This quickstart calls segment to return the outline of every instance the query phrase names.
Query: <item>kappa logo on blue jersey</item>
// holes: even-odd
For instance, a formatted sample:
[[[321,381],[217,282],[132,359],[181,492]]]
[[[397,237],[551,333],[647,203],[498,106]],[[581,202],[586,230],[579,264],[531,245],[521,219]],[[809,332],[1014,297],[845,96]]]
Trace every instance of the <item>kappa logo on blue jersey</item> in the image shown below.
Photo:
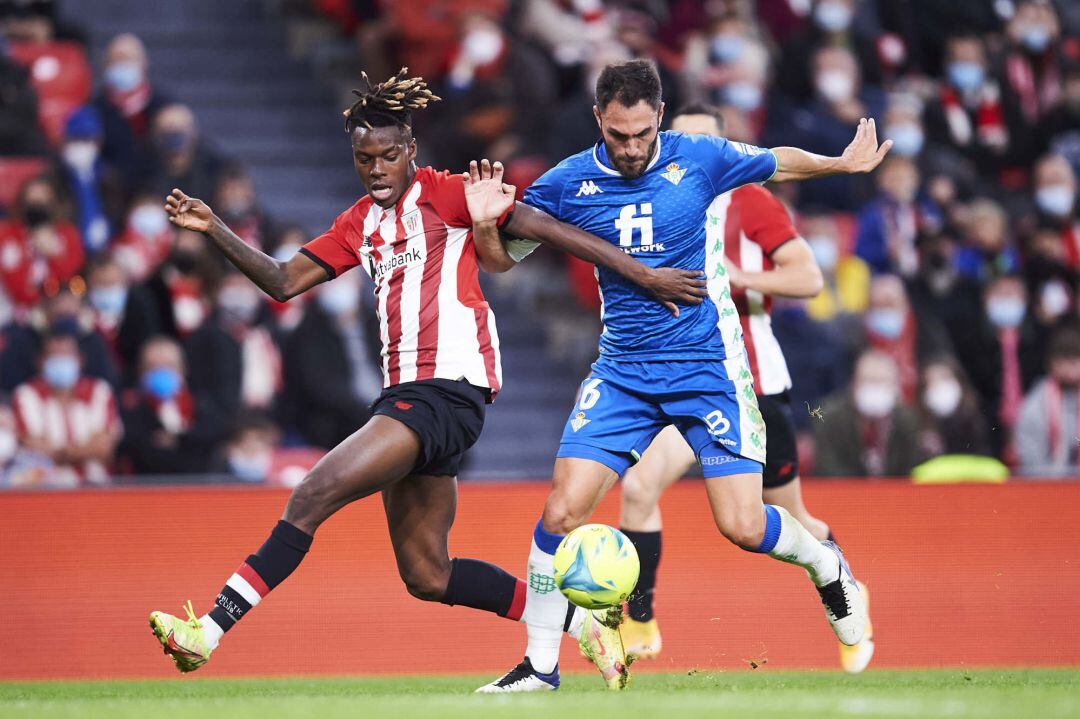
[[[596,185],[594,181],[588,180],[582,182],[578,191],[574,197],[591,196],[599,193],[603,193],[603,191],[600,187]]]

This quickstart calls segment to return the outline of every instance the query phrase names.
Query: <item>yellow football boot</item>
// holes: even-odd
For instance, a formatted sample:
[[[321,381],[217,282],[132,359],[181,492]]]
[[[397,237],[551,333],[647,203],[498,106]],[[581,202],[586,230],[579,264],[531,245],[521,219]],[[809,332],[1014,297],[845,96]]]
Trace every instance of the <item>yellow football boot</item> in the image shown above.
[[[662,647],[662,641],[657,620],[653,618],[647,621],[641,622],[627,617],[621,628],[622,637],[626,653],[637,659],[651,659],[659,655]]]
[[[189,618],[186,621],[167,613],[155,611],[149,615],[149,624],[154,634],[162,645],[164,653],[171,657],[179,671],[185,673],[193,671],[201,667],[209,660],[212,650],[207,646],[201,624],[194,612],[190,600],[184,605]]]
[[[622,607],[613,607],[606,610],[592,610],[586,611],[579,641],[579,645],[583,654],[596,665],[609,689],[617,691],[625,688],[629,681],[629,674],[627,658],[619,628],[622,617]]]
[[[865,670],[873,657],[875,647],[874,643],[872,626],[869,615],[869,600],[867,588],[862,582],[857,582],[862,597],[866,607],[866,617],[864,634],[861,640],[854,645],[849,646],[839,643],[841,664],[845,672],[852,674],[858,674]]]

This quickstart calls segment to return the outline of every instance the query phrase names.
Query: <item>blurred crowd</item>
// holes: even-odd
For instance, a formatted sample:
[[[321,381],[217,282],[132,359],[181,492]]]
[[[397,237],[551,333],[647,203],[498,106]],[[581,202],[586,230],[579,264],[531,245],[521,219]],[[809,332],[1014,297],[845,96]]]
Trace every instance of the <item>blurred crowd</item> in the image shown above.
[[[456,170],[478,156],[504,160],[510,181],[522,188],[553,163],[597,140],[590,89],[604,63],[637,56],[655,59],[663,78],[668,117],[684,102],[706,100],[721,107],[730,138],[763,145],[792,145],[832,156],[843,151],[860,116],[872,116],[895,147],[882,167],[870,177],[838,177],[772,188],[788,205],[826,276],[826,289],[810,302],[776,302],[773,324],[789,359],[803,435],[804,475],[905,476],[926,459],[948,455],[994,457],[1020,474],[1067,477],[1080,469],[1080,200],[1080,5],[1064,1],[880,0],[287,0],[273,4],[287,22],[328,23],[346,53],[334,55],[312,43],[305,51],[315,74],[343,90],[353,86],[361,66],[375,79],[406,65],[431,81],[444,101],[417,119],[424,162]],[[0,487],[104,484],[126,475],[205,474],[288,484],[322,452],[359,427],[381,385],[371,299],[354,272],[283,305],[270,301],[195,234],[174,230],[162,209],[163,196],[175,186],[206,200],[246,242],[280,258],[290,257],[309,235],[263,210],[246,169],[202,137],[194,111],[149,80],[147,50],[133,34],[114,36],[93,68],[81,32],[58,21],[52,0],[0,0]],[[540,253],[513,272],[515,286],[540,288],[555,274],[569,284],[573,307],[549,334],[594,352],[595,332],[575,333],[584,308],[598,307],[592,272],[564,258]]]

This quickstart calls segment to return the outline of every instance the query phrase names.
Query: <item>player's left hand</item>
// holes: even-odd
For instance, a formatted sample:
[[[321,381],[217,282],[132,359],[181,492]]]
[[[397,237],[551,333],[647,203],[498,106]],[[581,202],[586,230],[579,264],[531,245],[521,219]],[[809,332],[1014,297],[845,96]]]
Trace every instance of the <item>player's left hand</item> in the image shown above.
[[[676,317],[680,316],[678,304],[689,305],[699,305],[708,294],[706,279],[700,271],[666,267],[653,268],[643,286],[666,308]]]
[[[892,147],[893,141],[888,139],[879,146],[877,136],[875,119],[861,118],[854,139],[845,149],[841,157],[844,173],[866,173],[871,171],[879,165]]]
[[[728,277],[729,283],[732,289],[746,289],[746,280],[744,272],[734,263],[730,261],[725,256],[725,267]]]
[[[513,204],[516,194],[516,187],[502,182],[504,170],[502,163],[498,162],[492,163],[485,159],[479,163],[471,160],[468,172],[462,173],[468,210],[474,224],[497,221]]]

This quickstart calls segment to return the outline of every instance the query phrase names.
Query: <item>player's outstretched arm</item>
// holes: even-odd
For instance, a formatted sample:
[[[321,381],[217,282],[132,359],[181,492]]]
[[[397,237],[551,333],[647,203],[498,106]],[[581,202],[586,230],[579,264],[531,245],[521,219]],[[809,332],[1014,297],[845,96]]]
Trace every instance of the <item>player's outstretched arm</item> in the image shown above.
[[[777,159],[777,170],[770,181],[778,182],[803,180],[839,174],[853,174],[870,172],[879,165],[893,144],[891,139],[878,145],[875,120],[863,118],[860,122],[853,140],[839,157],[827,157],[792,147],[771,148]]]
[[[588,262],[606,267],[648,291],[675,315],[679,314],[678,305],[699,305],[707,294],[707,283],[700,272],[667,267],[653,268],[634,259],[604,240],[575,226],[559,221],[537,208],[518,202],[503,228],[508,234],[546,244]]]
[[[232,232],[224,222],[214,214],[211,208],[201,200],[190,197],[178,189],[174,189],[166,199],[165,209],[171,223],[178,227],[201,233],[208,237],[227,259],[275,301],[283,302],[301,293],[327,279],[326,271],[309,258],[299,253],[286,262],[280,262],[247,244]]]

